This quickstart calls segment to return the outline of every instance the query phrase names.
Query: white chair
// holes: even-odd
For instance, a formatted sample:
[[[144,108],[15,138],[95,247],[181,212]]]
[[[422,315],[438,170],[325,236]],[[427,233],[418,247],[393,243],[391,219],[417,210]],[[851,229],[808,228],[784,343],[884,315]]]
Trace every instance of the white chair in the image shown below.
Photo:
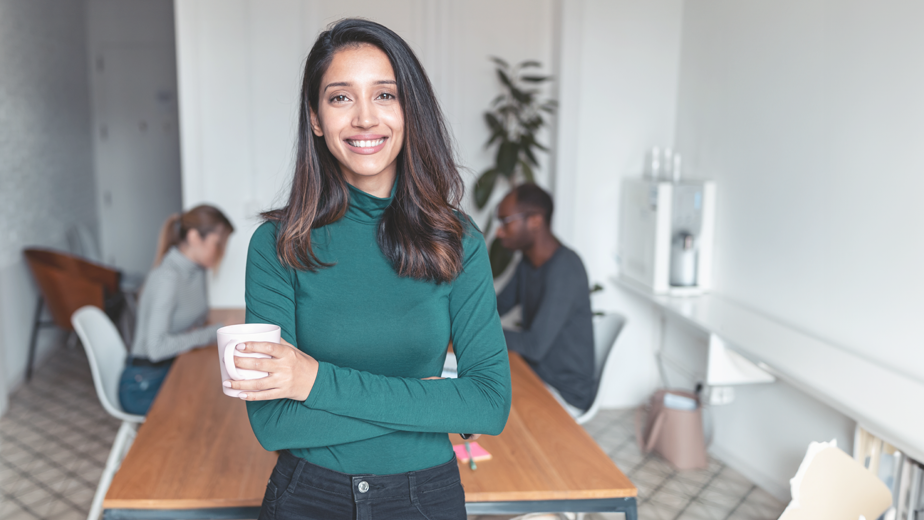
[[[595,370],[594,377],[598,384],[596,394],[590,408],[574,420],[579,424],[583,424],[591,420],[599,410],[601,391],[603,385],[602,376],[611,360],[611,353],[618,337],[626,322],[626,317],[616,313],[596,315],[593,322],[595,355]]]
[[[108,458],[91,505],[88,520],[97,520],[101,512],[103,500],[122,459],[135,438],[137,425],[145,420],[145,416],[126,413],[121,407],[118,396],[119,380],[125,364],[127,351],[118,330],[102,310],[93,306],[83,306],[71,316],[71,322],[85,349],[91,370],[95,388],[101,404],[108,413],[122,422]]]

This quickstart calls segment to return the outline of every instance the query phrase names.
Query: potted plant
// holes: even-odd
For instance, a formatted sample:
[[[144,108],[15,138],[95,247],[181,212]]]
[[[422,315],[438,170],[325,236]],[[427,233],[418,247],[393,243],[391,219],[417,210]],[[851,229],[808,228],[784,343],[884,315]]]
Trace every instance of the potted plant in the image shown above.
[[[495,164],[482,172],[476,182],[474,192],[476,206],[480,211],[488,204],[500,178],[505,179],[508,190],[523,182],[534,182],[534,168],[538,166],[536,155],[539,151],[547,152],[548,148],[536,140],[536,134],[548,124],[545,114],[553,115],[558,105],[555,100],[542,97],[540,86],[553,78],[534,73],[541,65],[538,61],[528,60],[512,66],[500,58],[492,57],[503,91],[491,102],[489,110],[484,113],[485,121],[490,131],[490,136],[486,144],[487,148],[496,147]],[[509,264],[514,252],[505,249],[495,237],[488,248],[494,277],[499,276]],[[483,229],[486,237],[490,236],[494,217],[493,212]]]

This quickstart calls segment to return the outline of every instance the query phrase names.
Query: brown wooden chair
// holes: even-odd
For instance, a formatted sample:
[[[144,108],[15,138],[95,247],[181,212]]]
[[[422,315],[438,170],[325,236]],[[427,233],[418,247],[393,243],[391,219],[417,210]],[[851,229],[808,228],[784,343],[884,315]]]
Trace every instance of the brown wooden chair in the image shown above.
[[[115,269],[66,252],[48,249],[36,248],[30,248],[23,251],[30,263],[34,260],[43,264],[56,267],[61,270],[79,275],[102,285],[109,294],[119,293],[121,273]]]
[[[30,248],[23,251],[41,293],[36,306],[29,348],[26,375],[27,382],[31,378],[39,328],[55,326],[65,331],[72,332],[71,315],[78,309],[86,305],[91,305],[104,310],[112,317],[119,312],[121,308],[118,271],[63,252],[48,249]],[[46,305],[52,320],[42,321],[42,311]]]

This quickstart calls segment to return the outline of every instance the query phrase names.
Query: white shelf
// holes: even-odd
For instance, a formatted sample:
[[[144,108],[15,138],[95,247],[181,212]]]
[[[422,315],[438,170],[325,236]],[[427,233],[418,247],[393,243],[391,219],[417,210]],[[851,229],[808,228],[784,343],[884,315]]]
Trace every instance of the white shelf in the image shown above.
[[[864,429],[895,446],[907,455],[919,461],[924,460],[924,383],[895,372],[855,354],[802,333],[713,294],[694,297],[675,297],[655,295],[638,283],[621,278],[616,281],[620,286],[651,301],[670,314],[709,334],[715,334],[727,341],[727,346],[775,376],[857,421]]]
[[[709,341],[708,362],[706,376],[706,384],[712,386],[725,386],[734,385],[770,383],[776,381],[774,376],[734,351],[721,336],[710,332]]]

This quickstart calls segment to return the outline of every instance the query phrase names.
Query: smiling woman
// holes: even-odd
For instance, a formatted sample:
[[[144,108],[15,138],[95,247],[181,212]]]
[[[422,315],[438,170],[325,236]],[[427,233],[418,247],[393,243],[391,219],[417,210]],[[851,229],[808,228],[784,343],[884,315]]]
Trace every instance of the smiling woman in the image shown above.
[[[324,137],[328,149],[339,163],[344,178],[349,184],[378,197],[387,197],[396,177],[397,159],[404,140],[404,118],[397,94],[397,84],[393,70],[387,55],[376,46],[365,44],[339,51],[322,78],[323,92],[316,112],[311,113],[311,126],[315,136]]]
[[[460,205],[464,188],[454,160],[448,132],[429,79],[411,49],[397,34],[374,22],[349,19],[337,23],[319,37],[308,56],[303,76],[295,177],[287,207],[265,213],[263,218],[277,224],[279,255],[287,266],[314,270],[325,265],[315,255],[310,231],[341,219],[349,208],[349,186],[382,198],[393,192],[394,200],[383,212],[376,238],[384,254],[400,275],[449,283],[461,271],[462,237],[467,234],[468,221],[461,217]]]
[[[443,118],[427,76],[408,45],[397,34],[374,22],[347,19],[336,23],[320,35],[306,61],[302,87],[296,167],[287,206],[263,214],[267,221],[254,233],[248,254],[245,293],[248,322],[280,325],[282,344],[250,342],[242,350],[269,354],[270,358],[236,358],[237,367],[267,372],[265,379],[224,382],[242,392],[256,437],[266,449],[283,451],[268,484],[260,518],[465,519],[464,494],[448,433],[500,433],[506,422],[511,400],[509,369],[484,238],[459,207],[463,189]],[[450,340],[458,361],[458,379],[439,379]]]

